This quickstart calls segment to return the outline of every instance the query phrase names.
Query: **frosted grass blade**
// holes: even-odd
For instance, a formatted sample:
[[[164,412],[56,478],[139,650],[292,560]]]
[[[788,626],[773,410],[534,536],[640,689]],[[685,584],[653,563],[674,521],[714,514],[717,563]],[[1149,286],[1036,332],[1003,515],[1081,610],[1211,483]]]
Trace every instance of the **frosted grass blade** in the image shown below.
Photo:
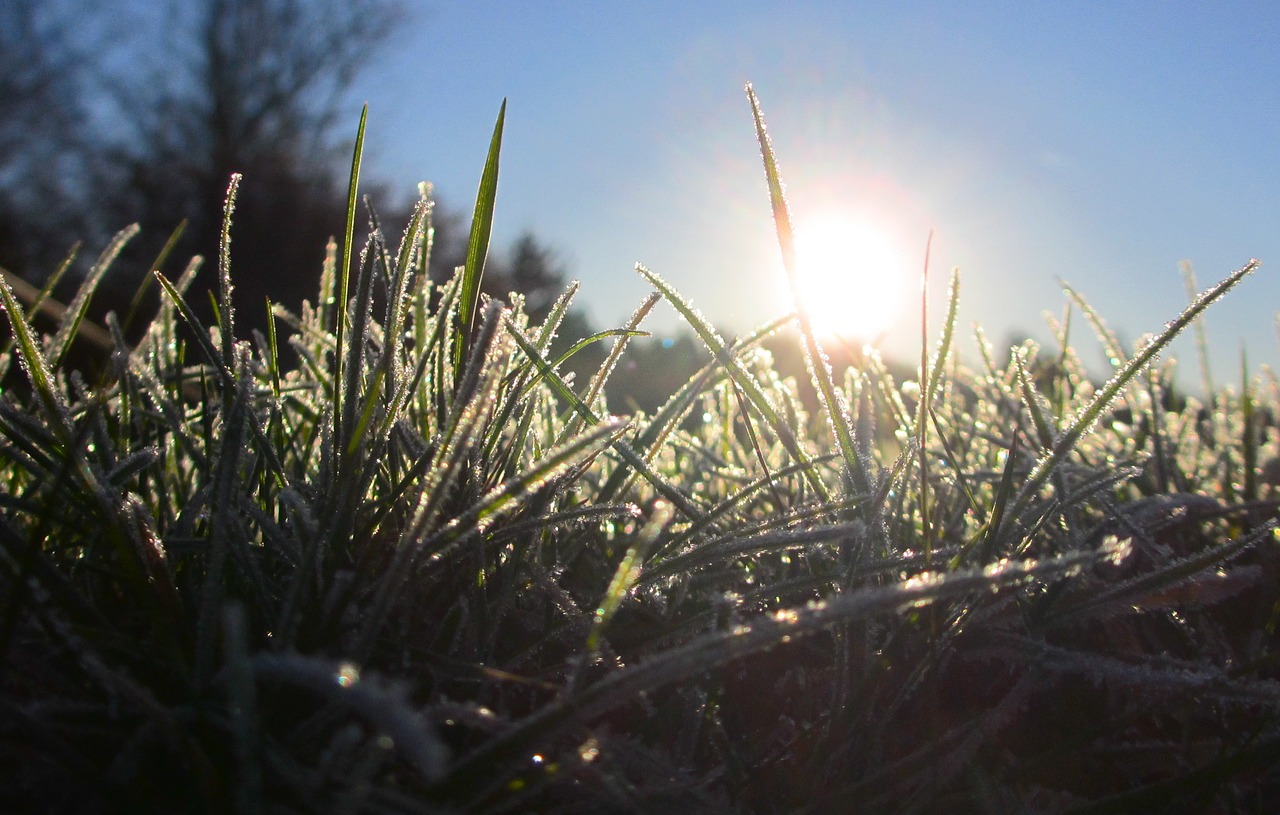
[[[1102,413],[1121,393],[1126,386],[1196,317],[1225,294],[1245,277],[1254,272],[1261,264],[1256,258],[1201,294],[1174,320],[1167,324],[1163,331],[1148,341],[1140,351],[1113,375],[1111,379],[1096,392],[1092,400],[1079,411],[1075,419],[1061,434],[1051,452],[1036,463],[1014,501],[1011,514],[1017,519],[1048,479],[1051,474],[1073,449],[1085,432],[1095,423]]]
[[[1043,451],[1048,451],[1053,448],[1054,432],[1044,409],[1045,400],[1036,387],[1027,369],[1026,358],[1021,349],[1014,349],[1013,360],[1017,375],[1022,397],[1022,402],[1032,419],[1038,441]]]
[[[808,462],[812,459],[801,447],[792,429],[781,417],[752,374],[748,372],[711,325],[673,287],[660,277],[637,263],[636,270],[658,289],[688,323],[728,374],[742,389],[752,406],[764,417],[765,421],[795,461]],[[830,492],[818,473],[811,467],[805,470],[806,477],[816,493],[825,499],[830,497]]]
[[[116,234],[101,254],[85,278],[64,314],[59,328],[52,341],[48,356],[50,367],[55,370],[60,367],[83,323],[92,297],[103,277],[125,246],[140,230],[138,224],[132,224]],[[102,350],[110,352],[110,345]]]
[[[1105,321],[1086,299],[1065,281],[1059,280],[1060,284],[1070,300],[1080,308],[1102,344],[1112,367],[1118,369],[1128,362],[1127,354],[1117,336],[1107,325]]]
[[[1200,365],[1205,398],[1212,399],[1215,393],[1209,358],[1209,349],[1207,335],[1207,331],[1203,317],[1197,317],[1195,321],[1195,331],[1198,360]],[[1198,289],[1194,268],[1190,261],[1184,260],[1179,263],[1180,269],[1183,273],[1188,302],[1194,302]]]
[[[59,442],[64,445],[69,444],[73,435],[72,426],[68,408],[60,390],[55,389],[51,370],[31,331],[25,315],[6,279],[0,276],[0,302],[7,317],[16,342],[19,355],[28,378],[46,414],[46,419],[59,437]]]
[[[856,490],[860,492],[871,491],[870,479],[858,453],[858,445],[854,437],[848,410],[840,390],[836,385],[829,361],[817,338],[810,318],[801,298],[793,227],[780,173],[758,100],[752,87],[748,84],[746,90],[751,105],[757,136],[763,159],[776,231],[784,265],[797,309],[797,316],[803,340],[806,358],[814,386],[819,394],[831,428],[845,460],[846,470]]]
[[[242,175],[233,172],[228,186],[225,199],[219,245],[218,279],[219,311],[223,364],[229,368],[233,366],[234,344],[234,310],[232,300],[232,286],[230,262],[231,226]]]
[[[602,419],[587,405],[577,395],[542,357],[535,345],[522,335],[518,327],[508,320],[507,325],[510,333],[522,350],[533,362],[554,392],[568,403],[588,424],[589,429],[602,423]],[[613,448],[626,464],[645,477],[658,493],[668,500],[690,520],[696,520],[702,513],[691,500],[650,467],[648,463],[625,442],[620,438],[613,441]]]

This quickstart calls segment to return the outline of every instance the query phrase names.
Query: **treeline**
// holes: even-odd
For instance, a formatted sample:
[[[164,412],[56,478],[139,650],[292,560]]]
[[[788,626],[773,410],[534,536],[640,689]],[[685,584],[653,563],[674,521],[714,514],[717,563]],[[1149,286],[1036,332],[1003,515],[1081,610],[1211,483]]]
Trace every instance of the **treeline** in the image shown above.
[[[194,254],[206,259],[193,289],[196,307],[208,305],[202,290],[214,288],[224,196],[232,173],[242,173],[232,236],[237,322],[246,331],[266,325],[266,299],[293,308],[314,295],[327,241],[344,230],[352,122],[339,107],[344,92],[407,14],[410,6],[391,0],[205,0],[97,7],[77,0],[6,0],[0,11],[0,268],[39,287],[75,252],[75,257],[54,296],[66,303],[84,273],[118,230],[134,222],[141,227],[95,295],[92,316],[115,310],[122,318],[154,265],[175,279]],[[565,271],[549,248],[527,233],[509,247],[497,247],[487,265],[486,290],[497,297],[521,290],[534,317],[541,318],[565,285]],[[431,275],[444,280],[465,257],[468,223],[457,211],[437,205]],[[376,178],[364,186],[393,242],[413,203]],[[581,313],[575,313],[567,330],[590,331]],[[152,290],[141,308],[154,310],[157,294]]]

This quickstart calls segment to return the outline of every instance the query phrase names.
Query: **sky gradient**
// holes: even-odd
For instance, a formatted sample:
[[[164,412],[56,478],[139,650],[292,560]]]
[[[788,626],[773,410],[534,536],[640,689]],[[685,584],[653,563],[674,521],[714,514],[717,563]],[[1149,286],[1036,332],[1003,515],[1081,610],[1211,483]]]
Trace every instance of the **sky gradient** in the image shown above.
[[[933,229],[931,311],[940,314],[948,270],[961,269],[961,350],[972,359],[974,323],[1000,344],[1020,332],[1047,339],[1043,313],[1062,314],[1061,278],[1079,290],[1129,342],[1174,318],[1187,302],[1179,261],[1192,261],[1202,289],[1257,256],[1265,266],[1207,314],[1216,382],[1238,382],[1240,348],[1247,345],[1251,366],[1279,360],[1275,315],[1280,306],[1280,167],[1276,137],[1280,119],[1280,5],[1268,3],[822,3],[712,2],[686,3],[450,2],[422,3],[352,89],[352,130],[362,101],[369,102],[368,173],[407,193],[418,180],[432,180],[446,207],[470,209],[499,104],[508,99],[495,231],[504,243],[527,228],[552,247],[583,286],[580,300],[600,327],[620,325],[649,290],[632,268],[639,261],[668,280],[728,334],[743,332],[789,308],[744,84],[752,82],[761,100],[797,221],[833,207],[869,216],[913,255],[902,274],[901,291],[914,298],[928,232]],[[918,355],[918,315],[907,310],[885,341],[892,355]],[[1193,347],[1186,340],[1174,348],[1186,386],[1200,381]],[[1100,363],[1102,352],[1078,319],[1072,334],[1087,362]],[[646,326],[659,333],[680,328],[676,313],[665,307]]]

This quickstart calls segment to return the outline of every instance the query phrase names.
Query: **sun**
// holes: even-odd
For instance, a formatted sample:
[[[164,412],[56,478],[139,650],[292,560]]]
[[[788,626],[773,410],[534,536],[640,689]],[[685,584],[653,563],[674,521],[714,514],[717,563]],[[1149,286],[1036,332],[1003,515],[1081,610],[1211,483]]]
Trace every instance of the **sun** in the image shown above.
[[[890,230],[868,218],[845,213],[831,212],[798,223],[796,227],[796,269],[801,307],[806,310],[817,333],[823,337],[872,343],[880,339],[900,318],[905,297],[903,289],[909,275],[908,255]]]

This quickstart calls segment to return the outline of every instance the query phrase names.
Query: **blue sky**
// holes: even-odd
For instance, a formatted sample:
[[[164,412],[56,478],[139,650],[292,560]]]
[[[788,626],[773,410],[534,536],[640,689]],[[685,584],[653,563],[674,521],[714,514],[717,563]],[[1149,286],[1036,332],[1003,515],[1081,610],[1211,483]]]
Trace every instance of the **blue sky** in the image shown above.
[[[461,211],[471,205],[499,103],[509,99],[495,230],[503,242],[528,229],[554,248],[583,288],[580,300],[601,327],[620,324],[649,290],[632,268],[639,261],[669,280],[728,334],[742,332],[788,308],[744,84],[750,80],[761,98],[798,222],[834,207],[873,218],[912,256],[900,287],[911,297],[929,232],[933,228],[933,314],[939,314],[947,271],[962,270],[961,326],[967,337],[977,321],[997,343],[1020,331],[1047,338],[1042,313],[1060,314],[1065,301],[1056,279],[1069,281],[1129,340],[1159,329],[1187,303],[1179,261],[1191,260],[1203,288],[1257,256],[1265,266],[1207,315],[1217,381],[1238,381],[1241,343],[1254,363],[1280,360],[1274,319],[1280,307],[1280,162],[1276,138],[1280,121],[1280,5],[1269,3],[782,3],[705,1],[696,3],[423,2],[360,79],[352,94],[352,130],[362,101],[370,103],[369,172],[407,192],[419,180],[432,180],[446,205]],[[918,317],[907,311],[885,341],[890,353],[918,354]],[[1175,348],[1184,384],[1199,381],[1194,352],[1186,342]],[[1081,320],[1073,335],[1090,362],[1102,358]],[[677,330],[679,318],[666,308],[647,324],[654,331]]]

